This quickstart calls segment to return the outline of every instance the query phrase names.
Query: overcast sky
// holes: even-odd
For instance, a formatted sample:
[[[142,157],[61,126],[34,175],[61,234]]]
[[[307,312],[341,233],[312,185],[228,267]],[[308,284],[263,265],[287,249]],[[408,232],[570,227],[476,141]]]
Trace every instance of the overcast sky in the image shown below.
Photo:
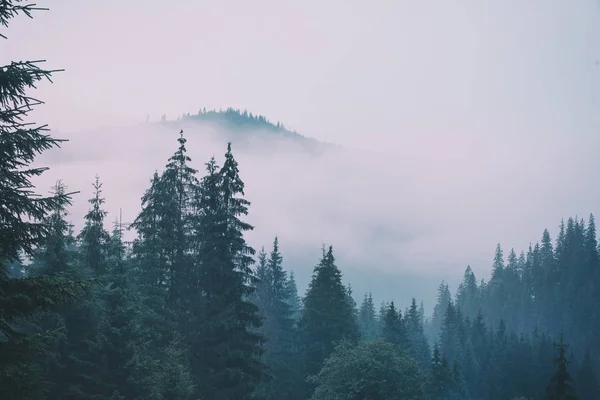
[[[52,85],[43,84],[36,94],[48,103],[35,116],[73,138],[76,132],[116,126],[188,112],[203,108],[239,107],[265,115],[305,135],[355,148],[386,152],[370,170],[371,188],[388,186],[389,181],[377,181],[378,172],[398,171],[385,209],[421,222],[406,225],[423,235],[403,252],[418,260],[436,263],[452,252],[452,268],[460,272],[469,261],[487,272],[496,241],[522,250],[548,226],[554,233],[561,217],[599,212],[600,196],[598,152],[600,148],[600,2],[596,0],[424,0],[324,1],[254,0],[93,1],[39,0],[38,5],[52,8],[31,21],[25,18],[14,22],[6,32],[10,39],[1,43],[0,63],[18,59],[47,59],[50,67],[65,68]],[[355,209],[380,208],[381,203],[356,202]],[[350,176],[345,185],[349,193],[353,187]],[[128,137],[120,135],[120,144],[127,144]],[[165,165],[161,154],[155,167]],[[399,176],[412,176],[408,185]],[[404,207],[394,207],[394,196]]]

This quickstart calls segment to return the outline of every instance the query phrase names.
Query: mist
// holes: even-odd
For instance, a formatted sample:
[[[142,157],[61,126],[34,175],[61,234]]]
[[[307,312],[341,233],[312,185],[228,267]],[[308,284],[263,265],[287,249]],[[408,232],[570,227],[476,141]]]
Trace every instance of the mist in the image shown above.
[[[468,263],[480,278],[488,278],[495,244],[520,251],[539,239],[544,227],[555,233],[561,218],[576,215],[584,218],[598,209],[600,190],[596,182],[600,97],[600,15],[597,1],[587,0],[573,3],[511,0],[499,3],[426,1],[418,4],[384,1],[373,4],[354,2],[253,2],[178,2],[167,8],[159,2],[106,3],[83,5],[53,0],[50,13],[39,13],[33,25],[26,19],[15,21],[3,54],[8,59],[49,59],[49,66],[67,70],[55,75],[54,84],[42,84],[36,95],[48,103],[33,114],[36,120],[50,123],[55,135],[71,140],[43,161],[52,167],[39,184],[44,191],[59,177],[74,190],[80,190],[73,209],[73,221],[81,220],[96,172],[101,177],[112,219],[122,207],[125,219],[131,222],[139,209],[140,198],[154,170],[160,170],[175,149],[178,129],[184,129],[194,164],[200,171],[210,156],[222,157],[226,134],[215,127],[174,125],[167,129],[139,122],[209,108],[234,107],[257,112],[315,139],[341,146],[318,157],[308,156],[290,142],[253,132],[243,145],[232,138],[252,207],[248,219],[257,228],[247,237],[255,247],[268,246],[275,234],[281,237],[283,251],[309,271],[318,259],[323,242],[334,246],[340,265],[352,264],[358,271],[426,278],[431,286],[443,278],[455,283]],[[365,284],[360,290],[377,290]]]
[[[214,155],[221,164],[227,141],[231,141],[245,185],[246,198],[252,202],[247,220],[256,228],[247,235],[248,242],[258,250],[264,245],[268,252],[275,234],[279,237],[287,268],[295,271],[302,292],[306,286],[323,245],[333,245],[338,262],[358,299],[365,291],[374,291],[406,304],[413,295],[425,300],[429,308],[433,303],[437,284],[444,278],[454,287],[466,266],[470,264],[479,278],[488,279],[495,246],[499,241],[507,250],[513,246],[518,252],[539,240],[545,226],[555,233],[561,218],[576,213],[585,217],[595,209],[598,190],[591,186],[595,167],[583,166],[592,161],[581,156],[560,164],[553,161],[562,156],[557,145],[554,151],[528,152],[516,147],[507,159],[480,145],[476,151],[447,143],[445,147],[452,150],[443,159],[431,160],[423,143],[423,151],[415,152],[411,149],[382,152],[352,149],[322,144],[319,152],[308,151],[303,144],[314,140],[300,137],[286,138],[274,132],[248,129],[235,130],[216,124],[181,120],[165,124],[147,123],[83,132],[54,134],[68,140],[62,147],[45,153],[37,163],[51,167],[36,183],[41,188],[50,188],[59,178],[72,190],[82,191],[75,198],[71,218],[79,229],[88,208],[87,199],[91,197],[94,177],[99,174],[109,214],[107,221],[115,221],[122,209],[123,223],[132,222],[140,210],[141,197],[150,184],[152,173],[163,170],[168,158],[177,150],[179,131],[183,129],[192,163],[202,177],[205,163]]]

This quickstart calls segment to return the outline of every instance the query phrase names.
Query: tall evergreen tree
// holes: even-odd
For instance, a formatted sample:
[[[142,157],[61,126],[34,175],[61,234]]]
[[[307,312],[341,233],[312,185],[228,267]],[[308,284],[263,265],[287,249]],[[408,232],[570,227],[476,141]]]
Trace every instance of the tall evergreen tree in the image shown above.
[[[332,247],[330,246],[318,265],[316,266],[304,301],[304,305],[299,323],[299,327],[304,354],[305,376],[315,375],[320,369],[324,360],[328,357],[339,342],[344,339],[355,341],[359,338],[358,328],[350,305],[347,298],[347,292],[341,281],[341,273],[335,263]]]
[[[404,321],[402,317],[401,311],[396,308],[393,301],[389,305],[383,320],[381,334],[382,339],[402,349],[407,349],[408,347],[406,330],[404,325]]]
[[[82,267],[92,276],[104,276],[108,273],[106,262],[106,252],[109,239],[109,234],[104,225],[104,219],[108,213],[103,208],[106,199],[102,195],[102,182],[101,184],[97,175],[93,184],[94,192],[93,197],[87,201],[92,205],[85,217],[85,225],[78,237],[80,241],[80,247],[79,251],[81,260]]]
[[[405,317],[405,324],[407,335],[409,351],[412,356],[418,363],[421,367],[425,367],[428,363],[431,357],[429,347],[417,306],[415,298],[412,298],[411,304]]]
[[[476,278],[470,266],[467,267],[464,273],[462,282],[459,284],[456,296],[456,305],[463,311],[465,315],[471,318],[475,318],[480,305],[480,296]]]
[[[378,322],[376,317],[376,313],[372,295],[371,293],[365,293],[364,298],[359,311],[358,318],[358,322],[360,330],[362,340],[375,340],[378,336]]]
[[[556,371],[552,377],[546,391],[547,400],[577,400],[579,399],[572,384],[572,379],[570,374],[568,371],[568,363],[566,355],[568,347],[564,342],[562,335],[561,334],[560,341],[555,346],[557,350],[558,354],[557,358],[555,360],[557,367]]]
[[[80,299],[81,290],[89,287],[88,283],[74,282],[61,275],[55,275],[15,279],[9,276],[8,266],[20,262],[22,256],[32,256],[35,248],[51,235],[52,227],[43,222],[51,211],[57,209],[60,204],[69,204],[70,194],[55,195],[47,197],[36,197],[31,180],[44,172],[46,168],[31,166],[38,154],[58,146],[62,142],[46,134],[46,126],[28,123],[27,115],[36,106],[43,103],[26,93],[40,81],[51,78],[53,71],[40,68],[40,61],[21,61],[0,67],[0,170],[0,260],[0,399],[26,399],[40,390],[39,378],[32,366],[32,360],[45,351],[53,336],[49,331],[32,335],[22,327],[39,314],[52,310],[59,304]],[[5,0],[0,8],[0,23],[6,28],[13,18],[22,15],[31,17],[33,12],[40,9],[30,4],[23,4],[16,0]]]
[[[267,399],[294,398],[294,391],[296,389],[298,363],[295,351],[295,340],[294,323],[287,285],[287,275],[282,266],[282,257],[279,251],[279,240],[275,237],[272,250],[267,263],[267,287],[263,313],[264,317],[262,333],[266,339],[264,361],[273,377],[266,384],[265,395]]]
[[[446,360],[441,353],[437,343],[434,343],[433,352],[431,360],[431,364],[429,372],[428,387],[429,398],[432,400],[444,400],[448,397],[452,387],[452,377],[450,369]]]
[[[242,198],[244,186],[238,174],[237,163],[233,157],[229,143],[224,167],[220,171],[213,158],[207,165],[207,174],[201,182],[200,205],[201,215],[197,231],[201,239],[196,257],[199,276],[193,279],[197,292],[201,294],[198,319],[199,325],[192,335],[192,371],[200,379],[197,392],[201,396],[214,399],[252,399],[254,390],[264,376],[264,365],[260,359],[262,352],[262,336],[253,330],[261,325],[257,307],[248,300],[252,294],[250,265],[253,261],[251,256],[254,252],[246,243],[242,234],[253,227],[239,219],[246,214],[249,202]]]
[[[438,338],[441,327],[443,320],[444,315],[448,306],[452,301],[452,297],[448,286],[443,280],[438,287],[437,300],[433,310],[433,314],[430,321],[427,331],[428,337],[431,342],[435,342]]]
[[[290,269],[288,280],[286,286],[288,294],[287,296],[292,314],[291,314],[294,321],[298,321],[300,314],[302,306],[300,296],[299,298],[294,272]]]

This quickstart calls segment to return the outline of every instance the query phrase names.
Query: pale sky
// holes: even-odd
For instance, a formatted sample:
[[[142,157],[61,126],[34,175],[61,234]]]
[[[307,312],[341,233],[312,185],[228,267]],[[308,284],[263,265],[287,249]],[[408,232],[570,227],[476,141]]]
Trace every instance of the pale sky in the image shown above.
[[[366,160],[349,175],[341,169],[362,157],[329,160],[312,172],[320,184],[296,177],[296,193],[306,193],[306,187],[330,187],[323,197],[307,195],[303,199],[311,208],[296,216],[299,203],[285,203],[265,230],[264,239],[282,231],[318,246],[326,240],[354,255],[365,224],[393,226],[414,236],[409,246],[386,242],[385,255],[411,264],[412,269],[443,271],[458,277],[469,262],[481,276],[489,271],[495,242],[521,250],[540,237],[545,226],[555,232],[562,216],[600,214],[599,160],[600,134],[600,0],[485,0],[355,1],[226,0],[118,1],[39,0],[37,5],[50,7],[50,11],[37,13],[34,20],[19,19],[5,32],[10,40],[1,42],[0,63],[23,59],[47,59],[49,67],[67,69],[56,76],[54,85],[42,84],[36,94],[48,103],[34,115],[37,119],[66,134],[84,158],[89,156],[89,142],[78,133],[131,125],[149,117],[153,120],[205,108],[237,107],[262,114],[305,135],[357,149],[384,152],[366,167]],[[121,203],[136,204],[154,168],[161,168],[173,148],[162,146],[146,158],[157,158],[136,175],[135,191]],[[258,220],[267,219],[273,208],[256,188],[266,173],[266,166],[246,166]],[[310,210],[315,218],[334,209],[345,226],[330,225],[319,238],[301,229]],[[115,172],[97,162],[75,179],[77,185],[91,182],[96,171],[108,181]],[[131,148],[139,138],[119,129],[113,147]],[[61,174],[69,185],[70,165],[63,164]],[[349,223],[340,208],[351,214],[364,213]],[[296,166],[288,161],[279,170],[291,170]],[[111,157],[100,153],[95,154],[107,164]],[[106,190],[117,193],[130,183]],[[324,202],[321,211],[316,212],[318,198]],[[283,185],[281,175],[273,179]]]
[[[148,114],[156,120],[164,113],[171,116],[204,108],[234,107],[245,108],[283,122],[308,136],[363,148],[410,146],[415,137],[432,141],[442,136],[463,137],[467,146],[476,137],[502,142],[526,143],[546,137],[596,131],[599,113],[600,5],[599,0],[487,0],[355,1],[228,0],[118,1],[41,0],[36,3],[52,10],[37,14],[35,22],[23,19],[11,25],[9,41],[3,44],[2,59],[46,58],[51,66],[67,69],[51,88],[44,88],[41,95],[48,103],[44,116],[56,129],[77,129],[91,125],[144,120]]]

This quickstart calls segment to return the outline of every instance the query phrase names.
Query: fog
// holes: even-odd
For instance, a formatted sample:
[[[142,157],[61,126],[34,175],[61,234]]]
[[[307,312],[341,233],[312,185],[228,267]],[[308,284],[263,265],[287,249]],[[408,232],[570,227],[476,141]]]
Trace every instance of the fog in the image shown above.
[[[96,172],[102,179],[111,220],[122,207],[125,220],[131,221],[139,210],[141,197],[154,170],[160,170],[176,148],[177,133],[183,127],[194,164],[199,170],[212,154],[222,161],[226,133],[216,126],[188,125],[166,127],[141,123],[149,115],[152,122],[165,113],[171,117],[200,108],[239,107],[278,120],[308,136],[343,146],[317,157],[302,152],[290,141],[274,141],[264,132],[252,132],[244,143],[233,142],[251,205],[249,221],[257,227],[247,238],[255,247],[268,246],[276,234],[280,236],[283,251],[306,281],[324,243],[333,245],[341,266],[352,265],[347,274],[358,298],[367,289],[404,301],[412,295],[432,301],[433,289],[442,278],[455,283],[469,263],[480,279],[488,276],[496,242],[520,251],[539,239],[545,226],[554,234],[561,218],[577,215],[585,218],[598,210],[600,188],[597,182],[600,117],[600,9],[597,1],[453,1],[306,2],[177,1],[167,7],[163,1],[79,3],[57,0],[37,2],[52,11],[36,15],[35,24],[23,18],[13,24],[0,61],[47,58],[51,67],[65,68],[52,85],[43,83],[36,94],[48,103],[33,115],[71,141],[39,160],[52,166],[38,184],[45,191],[60,177],[77,195],[72,220],[81,221]]]

